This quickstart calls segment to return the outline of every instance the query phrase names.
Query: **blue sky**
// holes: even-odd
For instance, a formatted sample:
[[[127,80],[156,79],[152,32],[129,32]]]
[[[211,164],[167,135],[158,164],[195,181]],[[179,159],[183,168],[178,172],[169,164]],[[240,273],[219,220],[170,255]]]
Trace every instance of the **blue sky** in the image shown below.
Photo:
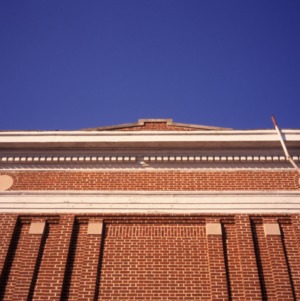
[[[40,130],[75,129],[135,122],[140,118],[172,118],[177,122],[229,127],[240,129],[273,128],[270,115],[274,113],[281,128],[300,128],[300,1],[264,0],[251,1],[231,0],[81,0],[0,0],[0,129]]]

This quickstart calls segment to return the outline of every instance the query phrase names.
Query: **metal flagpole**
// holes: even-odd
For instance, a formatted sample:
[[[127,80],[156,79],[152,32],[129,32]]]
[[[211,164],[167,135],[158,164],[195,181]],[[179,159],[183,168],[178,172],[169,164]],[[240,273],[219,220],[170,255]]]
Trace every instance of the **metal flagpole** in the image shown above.
[[[274,125],[276,131],[278,135],[284,152],[287,160],[291,163],[298,173],[300,174],[300,170],[296,163],[295,162],[290,155],[285,144],[281,130],[279,128],[275,118],[273,114],[272,117],[272,121]],[[299,179],[299,185],[300,183],[300,177]]]

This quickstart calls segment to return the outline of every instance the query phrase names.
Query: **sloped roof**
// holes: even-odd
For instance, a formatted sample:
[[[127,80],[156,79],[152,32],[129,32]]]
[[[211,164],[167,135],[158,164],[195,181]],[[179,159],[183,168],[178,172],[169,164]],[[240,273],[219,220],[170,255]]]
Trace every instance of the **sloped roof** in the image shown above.
[[[231,128],[227,128],[211,126],[180,123],[175,122],[171,119],[140,119],[135,123],[121,124],[112,126],[108,126],[91,128],[83,129],[81,130],[92,131],[112,131],[116,130],[121,131],[190,131],[203,130],[207,131],[212,130],[232,130]]]

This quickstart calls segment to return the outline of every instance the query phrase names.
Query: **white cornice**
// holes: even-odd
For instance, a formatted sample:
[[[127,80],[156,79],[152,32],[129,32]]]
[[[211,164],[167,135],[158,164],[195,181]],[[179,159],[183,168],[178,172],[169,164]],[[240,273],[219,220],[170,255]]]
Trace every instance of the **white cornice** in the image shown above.
[[[277,133],[273,130],[249,130],[247,131],[189,131],[185,132],[179,131],[153,131],[133,132],[111,131],[103,131],[99,132],[95,131],[65,131],[29,132],[0,132],[0,146],[5,146],[5,144],[18,144],[23,143],[30,144],[45,143],[66,144],[71,143],[75,144],[86,143],[97,143],[101,144],[112,143],[128,143],[149,142],[153,143],[158,142],[162,143],[166,142],[275,142],[279,141]],[[283,130],[284,137],[287,142],[300,141],[300,130]]]
[[[150,130],[138,131],[120,131],[116,130],[112,131],[108,130],[107,131],[79,130],[63,131],[65,130],[44,131],[40,130],[34,131],[36,130],[20,131],[16,130],[10,131],[1,130],[0,135],[4,134],[15,135],[81,135],[93,135],[97,134],[102,135],[121,135],[119,134],[128,135],[143,135],[147,134],[154,135],[160,134],[163,135],[165,134],[180,133],[184,135],[188,134],[191,135],[199,133],[204,134],[210,135],[214,135],[218,133],[226,135],[231,134],[254,134],[252,133],[260,134],[273,133],[277,132],[273,129],[266,129],[234,130],[228,129],[230,130],[208,130],[210,131],[205,130],[185,131],[177,131],[173,130],[169,131],[168,130],[158,131],[153,130],[149,131]],[[300,129],[294,128],[296,129],[282,129],[281,131],[284,133],[300,133]]]
[[[0,213],[6,213],[8,212],[19,213],[103,213],[107,214],[116,213],[137,214],[135,213],[160,214],[183,214],[218,213],[258,213],[262,214],[285,213],[300,213],[300,191],[292,191],[290,192],[278,191],[271,192],[267,191],[245,192],[241,191],[209,192],[166,192],[128,191],[124,192],[116,191],[112,192],[104,191],[95,192],[87,191],[59,191],[49,191],[45,192],[41,191],[22,191],[18,192],[0,192]]]
[[[81,137],[79,138],[89,137],[139,137],[139,138],[148,136],[154,137],[177,136],[188,137],[186,136],[209,137],[215,139],[218,137],[220,137],[216,139],[221,139],[227,136],[230,141],[232,137],[242,136],[247,140],[252,140],[261,137],[260,139],[269,140],[274,140],[270,137],[276,138],[277,134],[275,130],[225,130],[219,131],[215,130],[205,131],[198,130],[200,131],[0,131],[0,138],[5,137],[41,137],[57,138],[62,137]],[[282,133],[289,137],[289,139],[293,139],[297,137],[299,141],[300,133],[300,129],[282,129]]]

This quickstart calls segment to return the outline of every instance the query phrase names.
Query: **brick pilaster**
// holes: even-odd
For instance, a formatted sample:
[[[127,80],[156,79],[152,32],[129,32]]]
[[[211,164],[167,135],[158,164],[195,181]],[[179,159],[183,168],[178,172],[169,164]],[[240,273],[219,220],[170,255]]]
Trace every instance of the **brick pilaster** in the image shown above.
[[[292,221],[293,229],[295,234],[297,245],[300,253],[300,215],[293,215],[292,217]]]
[[[96,295],[95,294],[99,291],[96,292],[97,285],[99,281],[100,257],[102,241],[102,231],[103,225],[102,221],[90,221],[87,232],[85,248],[83,258],[82,269],[79,287],[78,294],[78,300],[95,300]]]
[[[39,275],[34,293],[34,300],[60,300],[64,278],[65,269],[70,247],[72,232],[74,221],[74,215],[66,215],[60,217],[59,223],[50,225],[50,237],[49,246],[43,260],[40,270]]]
[[[32,283],[34,280],[34,276],[36,269],[37,262],[45,231],[45,221],[40,223],[31,222],[29,230],[25,235],[25,238],[20,245],[21,257],[19,257],[19,261],[17,266],[18,274],[15,283],[12,296],[14,300],[28,300]]]
[[[253,240],[250,220],[248,215],[237,215],[235,218],[236,229],[238,241],[239,254],[242,273],[241,273],[244,292],[244,300],[262,300],[261,290],[260,286],[259,277],[257,266],[255,253]]]
[[[210,274],[211,294],[211,300],[216,301],[229,300],[227,284],[226,269],[225,265],[223,245],[221,229],[221,224],[206,224],[207,245],[208,253],[208,258]],[[210,232],[208,226],[212,226]],[[218,229],[219,226],[220,232]]]
[[[3,270],[5,263],[9,250],[11,242],[13,238],[13,236],[17,221],[17,215],[13,214],[1,214],[0,217],[0,245],[1,243],[0,252],[0,278],[2,281],[2,276]]]
[[[292,262],[293,258],[295,263],[293,266],[292,277],[293,277],[294,285],[294,290],[295,296],[297,300],[300,300],[300,273],[299,269],[300,265],[300,217],[299,215],[296,215],[292,216],[292,227],[294,234],[295,241],[292,247],[293,247],[292,253],[293,253],[290,259]]]
[[[269,234],[265,229],[265,233],[267,244],[269,257],[271,265],[273,280],[273,286],[275,290],[276,294],[277,300],[282,301],[280,300],[290,301],[294,300],[287,264],[285,257],[284,249],[280,232],[279,225],[277,224],[269,224],[278,227],[279,234]]]

